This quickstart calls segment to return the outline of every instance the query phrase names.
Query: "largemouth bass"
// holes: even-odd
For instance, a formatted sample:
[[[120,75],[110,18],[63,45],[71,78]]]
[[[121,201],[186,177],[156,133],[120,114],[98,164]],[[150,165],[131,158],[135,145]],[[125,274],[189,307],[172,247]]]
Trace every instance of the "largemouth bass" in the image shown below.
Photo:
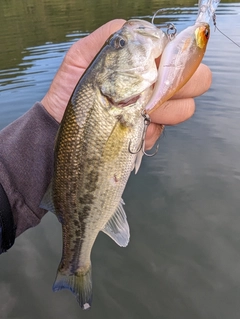
[[[91,249],[98,234],[101,230],[108,235],[120,246],[127,246],[129,239],[129,229],[121,197],[133,167],[137,170],[141,162],[142,152],[137,152],[144,136],[145,122],[142,112],[151,95],[152,90],[151,86],[157,80],[157,71],[155,59],[160,56],[168,37],[159,29],[150,23],[142,20],[128,20],[120,30],[111,36],[84,74],[77,85],[69,102],[58,133],[55,150],[55,160],[54,175],[52,183],[42,202],[42,207],[55,212],[62,225],[63,241],[62,257],[53,289],[55,291],[67,288],[73,292],[82,308],[87,310],[91,305],[92,293],[91,263],[90,259]]]

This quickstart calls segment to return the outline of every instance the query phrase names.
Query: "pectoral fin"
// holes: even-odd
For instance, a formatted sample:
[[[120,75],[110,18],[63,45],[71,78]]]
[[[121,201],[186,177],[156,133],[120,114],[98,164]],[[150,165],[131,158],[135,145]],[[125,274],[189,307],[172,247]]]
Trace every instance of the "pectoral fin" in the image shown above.
[[[135,163],[135,173],[136,175],[140,167],[142,160],[142,158],[144,154],[142,151],[142,150],[138,152],[136,156]]]
[[[51,182],[48,187],[47,191],[46,192],[42,199],[41,203],[40,204],[40,208],[46,209],[47,210],[53,213],[57,216],[59,221],[61,222],[61,217],[60,215],[56,213],[55,207],[53,202],[52,189],[52,182]]]
[[[40,207],[47,210],[52,212],[55,213],[55,209],[52,198],[52,182],[51,182],[48,187],[46,192],[43,197],[40,204]]]
[[[130,232],[129,227],[124,209],[123,210],[123,205],[124,203],[122,199],[121,200],[115,213],[114,214],[107,223],[102,231],[115,241],[118,245],[122,247],[126,247],[128,245],[130,236]]]

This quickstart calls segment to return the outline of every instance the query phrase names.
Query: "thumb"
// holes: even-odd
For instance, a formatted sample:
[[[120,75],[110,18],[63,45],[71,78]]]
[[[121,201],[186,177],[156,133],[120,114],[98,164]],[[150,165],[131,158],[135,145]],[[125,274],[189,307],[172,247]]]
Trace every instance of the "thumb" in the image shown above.
[[[69,64],[86,69],[90,63],[94,58],[111,34],[112,34],[121,28],[126,21],[122,19],[116,19],[110,21],[103,25],[86,37],[78,41],[74,44],[72,46],[68,52],[66,58],[71,60]]]

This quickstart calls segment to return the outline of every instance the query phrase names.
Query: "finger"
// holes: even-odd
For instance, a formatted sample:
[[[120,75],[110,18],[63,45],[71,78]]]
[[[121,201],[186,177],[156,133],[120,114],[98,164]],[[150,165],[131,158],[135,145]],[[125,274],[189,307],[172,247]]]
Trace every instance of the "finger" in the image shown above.
[[[185,121],[191,117],[194,113],[195,109],[195,103],[193,99],[189,98],[190,99],[171,100],[163,104],[163,106],[158,109],[151,114],[151,120],[152,122],[149,126],[146,134],[145,145],[145,149],[148,150],[152,148],[162,133],[164,129],[164,125],[175,125]]]
[[[212,82],[212,75],[211,71],[208,66],[204,64],[200,64],[198,68],[194,74],[191,78],[173,97],[173,99],[188,98],[195,97],[200,95],[207,91],[210,87]]]
[[[87,62],[91,62],[92,60],[109,37],[109,36],[120,29],[126,21],[122,19],[117,19],[115,20],[110,21],[99,28],[89,35],[87,41],[87,47],[88,51],[90,45],[90,52],[91,52],[88,57],[91,60]],[[83,48],[84,50],[84,45],[82,42],[81,47],[83,44]]]
[[[151,123],[148,128],[147,130],[145,142],[145,150],[148,150],[152,148],[162,133],[164,129],[164,125],[159,124]]]
[[[91,34],[75,43],[70,49],[67,55],[67,58],[71,59],[70,64],[86,69],[91,62],[102,47],[109,36],[121,28],[126,21],[122,19],[117,19],[108,22],[93,32]]]
[[[101,47],[108,38],[111,35],[120,29],[126,21],[127,20],[121,19],[115,19],[108,22],[92,33],[92,35],[95,39],[93,40],[96,41],[100,38],[103,38],[102,43],[100,43]]]
[[[178,99],[170,100],[166,102],[161,106],[154,111],[151,115],[151,121],[154,123],[162,124],[167,125],[175,125],[187,120],[188,119],[194,114],[195,108],[195,103],[193,98],[187,98],[183,99]]]

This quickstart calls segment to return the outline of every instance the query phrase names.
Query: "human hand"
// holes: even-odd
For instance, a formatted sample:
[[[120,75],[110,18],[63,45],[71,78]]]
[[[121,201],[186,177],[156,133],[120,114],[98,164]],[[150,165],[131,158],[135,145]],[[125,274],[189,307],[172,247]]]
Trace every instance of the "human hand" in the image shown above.
[[[119,20],[113,20],[105,24],[85,38],[81,39],[71,46],[62,63],[47,93],[41,101],[46,110],[60,123],[70,97],[79,79],[82,75],[109,36],[121,28],[125,20],[117,19]],[[201,64],[193,76],[183,88],[170,100],[165,103],[151,114],[151,123],[148,128],[146,136],[146,141],[145,145],[146,149],[150,149],[159,137],[162,131],[164,125],[175,125],[189,119],[193,114],[195,110],[195,104],[193,98],[202,94],[209,89],[211,82],[211,70],[206,66]]]
[[[86,37],[81,39],[72,45],[65,57],[58,71],[55,76],[47,93],[44,97],[41,102],[50,115],[54,117],[56,121],[61,122],[65,110],[72,93],[77,83],[84,72],[110,35],[120,29],[125,22],[125,20],[120,19],[116,19],[105,24]]]
[[[146,136],[145,146],[146,150],[151,149],[161,134],[165,125],[176,125],[187,120],[194,114],[195,110],[195,103],[194,98],[202,94],[207,91],[210,87],[212,80],[212,74],[209,68],[205,64],[200,64],[200,65],[190,80],[184,85],[182,89],[177,92],[171,99],[166,102],[161,106],[151,113],[151,123],[148,128]]]

